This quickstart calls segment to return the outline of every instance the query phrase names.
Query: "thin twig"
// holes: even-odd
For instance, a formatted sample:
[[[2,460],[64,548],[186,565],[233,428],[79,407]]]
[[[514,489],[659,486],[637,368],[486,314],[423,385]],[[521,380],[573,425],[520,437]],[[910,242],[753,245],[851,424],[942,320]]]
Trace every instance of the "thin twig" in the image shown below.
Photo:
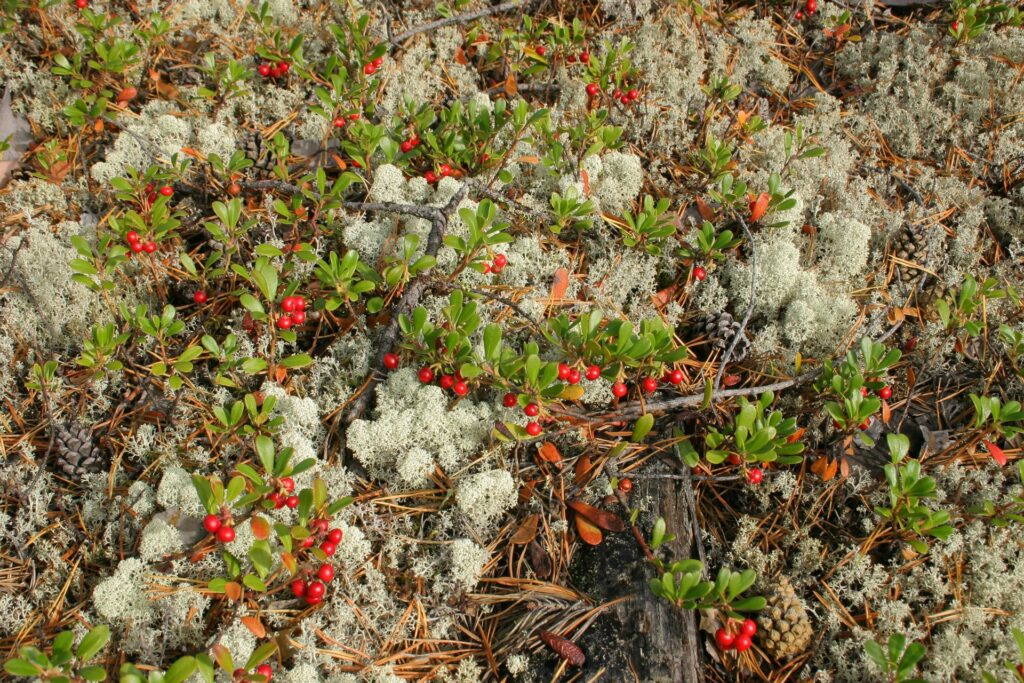
[[[731,342],[720,360],[713,385],[713,392],[718,392],[725,369],[734,352],[735,348],[743,337],[747,326],[754,310],[757,279],[757,268],[756,251],[752,236],[746,223],[742,216],[736,215],[747,238],[750,249],[751,277],[749,301],[747,309],[738,329]]]
[[[396,46],[415,35],[431,31],[451,25],[465,23],[494,14],[525,7],[532,0],[512,0],[508,2],[442,19],[427,23],[399,34],[390,39],[391,44]]]

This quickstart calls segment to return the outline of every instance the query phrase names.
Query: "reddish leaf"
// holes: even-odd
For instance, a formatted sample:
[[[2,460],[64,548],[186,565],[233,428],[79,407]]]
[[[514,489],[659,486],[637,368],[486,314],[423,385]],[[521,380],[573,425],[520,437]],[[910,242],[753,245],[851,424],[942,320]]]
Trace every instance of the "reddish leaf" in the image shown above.
[[[574,483],[577,485],[582,485],[586,480],[587,476],[592,468],[592,463],[588,455],[582,455],[577,459],[575,469],[575,476]]]
[[[270,526],[266,519],[259,516],[253,516],[250,521],[250,526],[254,535],[257,540],[265,540],[269,537],[270,531]]]
[[[890,422],[892,415],[891,408],[888,401],[882,400],[882,419],[883,423],[887,424]]]
[[[529,545],[529,558],[530,564],[538,578],[542,579],[546,579],[551,576],[553,570],[550,557],[546,550],[536,540],[532,540]]]
[[[455,57],[454,58],[455,62],[461,65],[465,65],[468,64],[468,60],[463,49],[464,48],[459,47],[456,51]]]
[[[766,213],[770,200],[770,195],[767,193],[762,193],[756,198],[752,198],[749,204],[750,216],[751,222],[758,222]]]
[[[794,433],[787,438],[787,443],[794,443],[800,439],[805,432],[805,428],[800,427]]]
[[[619,517],[609,512],[594,507],[580,501],[569,501],[568,506],[580,515],[584,516],[591,522],[603,529],[614,532],[620,532],[625,530],[625,525]]]
[[[725,374],[722,379],[722,384],[727,387],[732,387],[739,383],[741,380],[740,376],[735,374]]]
[[[532,514],[524,520],[510,538],[508,543],[519,545],[530,543],[535,537],[537,533],[538,523],[538,514]]]
[[[823,481],[830,481],[836,474],[838,467],[838,461],[830,459],[826,457],[819,457],[811,464],[811,471],[821,477]]]
[[[252,615],[248,615],[240,618],[241,621],[246,627],[256,638],[260,639],[264,638],[266,634],[266,630],[264,626],[261,622],[258,617]]]
[[[283,552],[281,555],[282,562],[288,571],[293,575],[297,574],[298,568],[297,561],[292,553],[288,552]]]
[[[581,180],[583,187],[583,196],[586,197],[590,196],[590,188],[589,175],[585,170],[581,169]]]
[[[713,222],[715,217],[715,213],[712,209],[702,198],[698,197],[696,201],[698,211],[704,220]]]
[[[982,440],[989,453],[992,457],[1000,466],[1004,466],[1009,462],[1003,450],[990,441],[986,440]]]
[[[236,582],[232,581],[225,584],[224,591],[229,600],[236,601],[240,600],[242,596],[242,586]]]
[[[550,293],[551,304],[559,302],[563,299],[567,290],[569,282],[568,271],[564,268],[560,268],[555,271]]]
[[[522,503],[528,502],[532,496],[538,480],[530,480],[520,489],[519,498],[519,502]]]
[[[576,645],[567,639],[552,632],[541,630],[539,634],[544,643],[570,664],[574,666],[580,667],[586,662],[586,658],[582,650]]]
[[[582,540],[588,544],[595,546],[600,544],[603,540],[603,536],[599,528],[593,524],[581,515],[578,514],[574,516],[577,530]]]
[[[560,464],[562,459],[559,451],[553,443],[549,442],[543,442],[538,448],[538,453],[542,460],[551,463]]]

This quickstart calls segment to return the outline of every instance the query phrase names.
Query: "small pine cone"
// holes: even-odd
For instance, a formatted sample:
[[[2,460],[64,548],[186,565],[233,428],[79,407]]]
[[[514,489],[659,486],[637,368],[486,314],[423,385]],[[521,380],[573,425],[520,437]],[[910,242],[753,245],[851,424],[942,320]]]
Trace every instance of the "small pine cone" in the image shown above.
[[[99,449],[93,443],[91,432],[87,427],[73,423],[58,423],[55,427],[55,442],[58,458],[58,465],[65,474],[71,477],[80,477],[84,474],[102,470],[104,466],[103,458]]]
[[[263,137],[259,132],[249,132],[245,137],[243,141],[243,150],[247,157],[254,162],[253,168],[260,172],[267,171],[272,168],[274,164],[272,154],[269,147]]]
[[[792,585],[787,578],[781,577],[773,593],[767,597],[767,605],[758,618],[759,628],[758,633],[763,649],[774,659],[778,661],[791,658],[806,651],[813,637],[813,629],[805,604],[796,594]]]
[[[923,265],[928,255],[927,235],[923,226],[906,223],[892,245],[892,255],[901,261]],[[901,282],[908,286],[916,285],[919,279],[924,273],[920,270],[902,263],[897,263],[897,274]]]
[[[698,321],[698,331],[708,338],[712,346],[724,353],[740,331],[741,325],[739,321],[734,320],[729,313],[725,311],[706,315]],[[734,350],[730,362],[741,362],[748,356],[750,348],[750,343],[745,336],[741,336]]]

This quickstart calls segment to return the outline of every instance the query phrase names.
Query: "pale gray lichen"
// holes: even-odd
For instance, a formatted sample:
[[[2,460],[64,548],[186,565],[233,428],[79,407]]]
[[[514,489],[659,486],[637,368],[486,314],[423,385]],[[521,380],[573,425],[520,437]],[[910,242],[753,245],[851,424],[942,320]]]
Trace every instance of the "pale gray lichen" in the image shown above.
[[[506,470],[492,469],[463,477],[459,480],[456,496],[457,505],[475,527],[485,527],[491,524],[506,511],[514,505],[516,498],[516,488],[511,473]]]
[[[474,589],[483,573],[484,568],[490,559],[490,553],[470,539],[456,539],[449,547],[449,561],[450,581],[462,590],[469,591]]]

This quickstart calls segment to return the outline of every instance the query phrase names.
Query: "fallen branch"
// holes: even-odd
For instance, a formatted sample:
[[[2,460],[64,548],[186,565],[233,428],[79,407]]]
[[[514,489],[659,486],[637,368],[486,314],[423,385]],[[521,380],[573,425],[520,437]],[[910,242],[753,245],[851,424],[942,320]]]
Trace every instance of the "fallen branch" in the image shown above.
[[[529,4],[531,0],[510,0],[512,1],[438,20],[410,29],[389,39],[392,45],[396,46],[408,39],[418,34],[428,32],[451,25],[462,24],[494,14],[524,8]]]

